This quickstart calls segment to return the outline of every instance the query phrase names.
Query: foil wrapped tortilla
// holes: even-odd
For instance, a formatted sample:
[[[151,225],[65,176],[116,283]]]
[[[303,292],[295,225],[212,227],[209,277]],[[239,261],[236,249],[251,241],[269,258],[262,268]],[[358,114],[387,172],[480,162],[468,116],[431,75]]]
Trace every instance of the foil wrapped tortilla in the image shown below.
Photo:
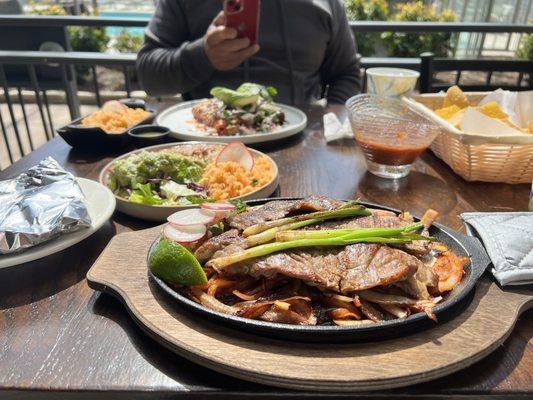
[[[85,197],[73,174],[65,171],[53,158],[49,157],[12,180],[0,181],[0,254],[6,254],[19,252],[50,240],[62,234],[91,227],[91,220],[85,202]]]

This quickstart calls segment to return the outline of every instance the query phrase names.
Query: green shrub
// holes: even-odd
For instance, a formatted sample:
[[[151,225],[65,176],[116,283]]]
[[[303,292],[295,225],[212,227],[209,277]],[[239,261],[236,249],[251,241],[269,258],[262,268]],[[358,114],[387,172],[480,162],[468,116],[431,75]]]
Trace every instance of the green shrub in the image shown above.
[[[418,57],[421,53],[429,51],[433,52],[436,56],[443,57],[448,55],[452,48],[452,33],[416,33],[384,32],[382,36],[390,56],[403,57]],[[394,21],[400,21],[421,22],[425,21],[434,22],[451,22],[455,21],[455,12],[448,10],[438,13],[434,6],[427,6],[421,1],[415,1],[407,3],[401,3],[396,6],[396,11],[391,20]]]
[[[116,37],[112,47],[117,51],[123,53],[135,53],[139,50],[143,43],[143,38],[140,36],[132,35],[127,29],[123,29],[117,37]]]
[[[109,41],[109,37],[106,33],[105,28],[97,27],[89,27],[82,26],[78,27],[73,27],[69,28],[69,34],[72,48],[74,51],[93,52],[105,52],[107,49],[107,45]]]
[[[68,30],[71,46],[73,51],[104,52],[107,48],[107,43],[109,42],[109,38],[104,28],[96,27],[82,27],[69,27]],[[58,5],[44,1],[37,3],[35,1],[31,1],[28,6],[29,14],[36,15],[57,15],[61,16],[68,15],[64,8]]]
[[[517,56],[522,59],[529,60],[533,61],[533,34],[524,34],[521,39],[518,51],[517,52]]]
[[[87,27],[81,26],[79,27],[69,27],[67,31],[68,31],[71,47],[73,51],[88,52],[103,52],[107,50],[109,39],[105,29],[100,27]],[[37,3],[33,1],[29,3],[29,13],[35,15],[67,15],[67,14],[64,8],[55,4],[45,2]],[[90,68],[84,65],[76,66],[76,68],[78,75],[78,79],[81,80],[88,74]]]
[[[345,0],[345,8],[348,19],[352,21],[362,21],[366,20],[375,21],[383,21],[387,20],[389,10],[387,2],[384,0]],[[376,45],[380,40],[380,35],[377,33],[354,33],[358,48],[358,52],[364,56],[370,56],[374,54]]]
[[[63,16],[68,15],[64,8],[59,5],[50,3],[44,1],[37,3],[34,1],[29,1],[28,8],[29,14],[34,15],[54,15]]]

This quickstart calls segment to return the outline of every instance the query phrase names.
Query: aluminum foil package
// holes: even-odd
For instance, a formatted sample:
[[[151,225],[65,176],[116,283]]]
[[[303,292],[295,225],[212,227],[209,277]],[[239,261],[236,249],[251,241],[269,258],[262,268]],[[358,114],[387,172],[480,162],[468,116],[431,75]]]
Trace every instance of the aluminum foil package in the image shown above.
[[[7,254],[22,251],[42,243],[63,234],[91,227],[91,222],[85,202],[85,197],[80,187],[72,174],[65,171],[54,159],[49,157],[16,178],[0,182],[0,254]]]

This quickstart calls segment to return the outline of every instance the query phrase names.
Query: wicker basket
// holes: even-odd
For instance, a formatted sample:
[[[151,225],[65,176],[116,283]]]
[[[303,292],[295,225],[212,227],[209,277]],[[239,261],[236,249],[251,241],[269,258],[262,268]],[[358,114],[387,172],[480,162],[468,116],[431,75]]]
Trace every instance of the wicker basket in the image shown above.
[[[466,143],[458,136],[446,131],[437,137],[430,149],[457,173],[466,180],[471,181],[500,182],[516,184],[521,183],[531,183],[533,179],[533,134],[530,143],[514,144],[487,143],[479,144],[472,144]],[[442,107],[444,94],[424,94],[415,96],[415,100],[434,110]],[[472,105],[477,103],[488,93],[466,93]]]

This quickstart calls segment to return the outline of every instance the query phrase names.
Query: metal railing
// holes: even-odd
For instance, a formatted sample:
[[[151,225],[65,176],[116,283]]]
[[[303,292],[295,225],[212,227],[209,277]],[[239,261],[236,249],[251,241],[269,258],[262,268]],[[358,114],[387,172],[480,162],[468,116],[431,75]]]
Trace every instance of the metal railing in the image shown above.
[[[503,33],[533,33],[533,26],[530,24],[513,24],[450,22],[403,22],[381,21],[350,21],[350,26],[354,31],[361,32],[423,32],[427,33],[434,32],[448,32]],[[0,25],[9,26],[59,26],[63,27],[72,26],[88,26],[109,27],[113,26],[126,27],[145,27],[150,19],[144,18],[102,17],[94,16],[85,16],[81,17],[71,16],[38,16],[16,15],[0,15]]]
[[[60,85],[64,92],[72,119],[79,116],[79,105],[74,68],[78,66],[87,66],[90,73],[96,104],[101,105],[101,94],[95,66],[116,67],[121,68],[124,78],[125,93],[130,96],[132,89],[131,78],[128,69],[135,65],[136,54],[111,54],[76,52],[52,52],[0,50],[0,85],[7,108],[13,132],[8,134],[6,119],[0,114],[0,126],[11,163],[17,158],[34,149],[31,130],[32,125],[28,120],[25,101],[20,90],[27,89],[33,92],[46,138],[50,139],[54,134],[54,126],[46,88],[40,85],[36,69],[48,65],[58,65],[61,73]],[[521,85],[527,73],[531,73],[531,62],[515,61],[500,61],[481,65],[481,60],[446,60],[434,58],[422,65],[421,58],[364,57],[360,61],[363,68],[382,66],[404,67],[421,70],[421,90],[426,91],[436,90],[442,87],[432,84],[434,72],[445,70],[446,65],[457,71],[456,84],[460,81],[462,70],[479,70],[489,73],[486,83],[490,86],[491,70],[499,66],[519,73],[517,84]],[[448,23],[355,21],[349,23],[354,32],[384,32],[388,31],[412,33],[465,32],[499,33],[503,32],[526,33],[533,33],[533,25],[516,25],[485,23]],[[145,18],[115,18],[93,17],[49,16],[0,15],[0,26],[56,27],[63,28],[70,26],[123,27],[144,27],[149,21]],[[30,79],[23,87],[11,84],[6,77],[3,67],[17,65],[26,70]],[[21,133],[22,129],[17,125],[15,109],[16,104],[20,106],[27,137],[24,141],[29,145],[23,146]],[[10,89],[15,91],[15,95],[11,96]],[[531,87],[531,76],[527,87]]]
[[[80,114],[73,67],[79,65],[85,65],[90,67],[96,101],[98,107],[102,104],[96,70],[96,66],[106,66],[121,67],[125,82],[125,91],[129,98],[132,90],[128,68],[135,65],[136,54],[119,54],[113,55],[90,52],[66,52],[4,51],[0,50],[0,87],[3,91],[2,96],[6,104],[16,142],[16,149],[11,144],[14,138],[9,139],[6,123],[0,111],[0,124],[7,154],[11,163],[17,158],[16,153],[21,157],[27,153],[23,145],[23,141],[27,142],[26,150],[33,151],[35,147],[32,138],[32,124],[28,121],[27,105],[22,93],[22,89],[30,89],[34,94],[34,98],[38,108],[43,130],[47,140],[51,139],[55,134],[55,130],[47,92],[39,82],[36,69],[38,65],[58,64],[61,72],[61,85],[65,93],[66,103],[69,109],[71,119],[77,118]],[[10,89],[12,85],[8,82],[4,69],[8,65],[19,65],[26,69],[30,79],[26,84],[15,87],[17,96],[13,99]],[[26,134],[24,138],[22,135],[22,129],[18,126],[15,114],[15,104],[19,105],[24,123]]]

